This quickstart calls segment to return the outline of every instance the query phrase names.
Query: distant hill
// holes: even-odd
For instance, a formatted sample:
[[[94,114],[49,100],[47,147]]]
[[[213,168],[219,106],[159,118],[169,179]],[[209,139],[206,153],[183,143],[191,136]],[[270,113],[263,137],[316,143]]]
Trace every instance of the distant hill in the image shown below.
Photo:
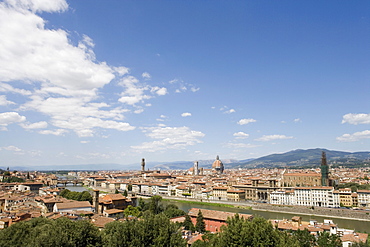
[[[353,152],[355,153],[348,152],[336,151],[324,149],[316,148],[318,149],[309,149],[305,150],[299,149],[280,154],[273,154],[255,159],[235,166],[235,168],[240,167],[246,168],[259,167],[279,167],[286,166],[290,167],[311,166],[315,166],[321,164],[321,159],[322,151],[325,151],[328,163],[334,165],[344,165],[342,166],[361,164],[368,162],[370,162],[370,152]]]
[[[321,164],[321,157],[322,151],[326,152],[328,164],[332,166],[340,166],[352,167],[361,166],[365,164],[370,164],[370,152],[343,152],[318,148],[316,149],[306,149],[308,150],[299,149],[280,154],[273,154],[255,159],[236,160],[232,159],[221,159],[226,169],[237,168],[248,168],[271,167],[302,167],[317,166]],[[111,163],[109,164],[91,164],[69,165],[56,165],[44,166],[22,167],[10,167],[11,171],[15,170],[22,171],[34,171],[69,170],[123,170],[140,170],[141,168],[140,162],[135,164],[125,165]],[[155,170],[187,170],[194,166],[194,161],[177,161],[175,162],[147,162],[146,169]],[[200,168],[210,169],[215,159],[211,159],[207,160],[199,160],[198,163]],[[7,167],[0,167],[5,170]]]

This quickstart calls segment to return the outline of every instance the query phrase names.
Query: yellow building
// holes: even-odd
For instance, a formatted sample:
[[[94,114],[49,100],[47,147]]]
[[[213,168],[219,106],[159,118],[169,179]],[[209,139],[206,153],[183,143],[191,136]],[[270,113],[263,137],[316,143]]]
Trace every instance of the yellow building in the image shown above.
[[[235,201],[239,202],[240,201],[244,201],[245,199],[245,191],[241,190],[234,190],[231,189],[227,190],[227,200],[231,201]]]
[[[339,189],[339,195],[340,205],[344,207],[351,207],[353,205],[352,196],[352,192],[350,188],[341,188],[343,189]]]

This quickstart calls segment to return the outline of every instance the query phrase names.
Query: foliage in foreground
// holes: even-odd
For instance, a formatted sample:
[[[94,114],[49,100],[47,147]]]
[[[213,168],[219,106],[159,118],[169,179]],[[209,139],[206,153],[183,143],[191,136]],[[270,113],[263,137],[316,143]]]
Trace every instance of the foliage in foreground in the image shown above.
[[[91,204],[93,199],[91,195],[88,191],[79,192],[73,191],[67,190],[69,189],[65,189],[61,191],[60,196],[61,196],[67,199],[79,201],[89,201]]]
[[[123,246],[131,247],[148,246],[186,246],[186,240],[182,239],[180,230],[178,225],[171,223],[167,217],[163,214],[154,215],[150,213],[145,213],[142,220],[124,221],[115,221],[108,224],[102,232],[103,245],[108,247]]]
[[[7,228],[0,231],[0,246],[44,247],[61,246],[70,247],[95,246],[102,247],[171,246],[186,246],[186,241],[181,236],[180,225],[171,223],[168,217],[164,212],[158,214],[154,214],[148,210],[143,213],[143,217],[137,220],[119,221],[115,221],[106,225],[105,229],[100,231],[88,221],[72,221],[66,218],[60,218],[56,220],[52,220],[43,218],[38,218],[14,224]],[[342,245],[339,237],[335,235],[330,235],[327,233],[320,233],[317,238],[313,237],[307,230],[292,232],[282,232],[274,228],[270,222],[260,217],[256,217],[251,220],[242,218],[237,213],[234,218],[229,218],[226,225],[221,227],[221,232],[213,234],[205,232],[203,239],[205,241],[198,241],[194,243],[193,247],[222,247],[226,246],[281,247],[309,247],[313,246],[318,247],[338,247]],[[187,217],[188,227],[184,223],[185,228],[190,228],[194,229],[189,217]],[[353,246],[369,246],[365,244],[356,244]]]
[[[68,247],[101,246],[101,237],[98,229],[89,222],[87,221],[72,221],[67,218],[60,218],[56,220],[51,220],[43,218],[36,218],[29,221],[20,222],[10,226],[10,227],[0,231],[0,246],[29,247],[42,247],[61,246]]]

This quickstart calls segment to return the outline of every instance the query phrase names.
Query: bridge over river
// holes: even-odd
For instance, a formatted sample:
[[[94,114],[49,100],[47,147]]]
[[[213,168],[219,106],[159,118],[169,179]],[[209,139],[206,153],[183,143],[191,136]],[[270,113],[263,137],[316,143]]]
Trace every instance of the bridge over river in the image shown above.
[[[57,181],[57,186],[59,185],[63,185],[65,188],[67,185],[68,184],[73,184],[71,185],[76,186],[80,184],[83,185],[83,180],[79,179],[63,179],[59,178]]]

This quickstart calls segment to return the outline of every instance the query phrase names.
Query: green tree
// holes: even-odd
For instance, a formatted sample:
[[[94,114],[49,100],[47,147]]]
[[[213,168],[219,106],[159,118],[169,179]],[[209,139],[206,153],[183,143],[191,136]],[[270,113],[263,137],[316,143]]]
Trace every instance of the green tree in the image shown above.
[[[307,247],[316,246],[316,240],[315,236],[311,235],[309,231],[307,229],[303,230],[298,229],[297,231],[293,231],[292,234],[298,241],[300,243],[300,247]]]
[[[115,194],[119,194],[119,193],[118,189],[115,189]]]
[[[0,246],[10,246],[41,247],[63,246],[67,247],[100,246],[102,245],[100,234],[97,228],[87,221],[73,221],[63,217],[56,220],[52,220],[41,218],[36,218],[29,221],[24,221],[10,226],[10,227],[0,231]]]
[[[196,220],[195,230],[201,233],[204,233],[206,230],[204,219],[202,214],[201,210],[199,210]]]
[[[339,236],[334,234],[331,234],[327,232],[321,232],[318,237],[317,240],[317,246],[320,247],[340,247],[342,246],[342,242]]]
[[[162,212],[163,212],[163,207],[160,203],[162,199],[162,197],[157,195],[155,196],[154,196],[150,198],[149,207],[149,211],[154,214],[158,214]]]
[[[186,215],[186,212],[180,209],[174,204],[168,204],[165,208],[164,213],[167,217],[171,218],[181,216]]]
[[[128,195],[128,194],[127,190],[124,190],[123,195],[123,196],[127,197]],[[141,199],[141,198],[140,197],[140,199]]]
[[[290,235],[286,233],[273,228],[272,224],[268,221],[260,217],[256,217],[252,220],[245,219],[236,214],[235,216],[227,220],[227,225],[222,227],[222,231],[215,237],[210,240],[210,246],[242,246],[265,247],[269,246],[272,247],[299,247],[298,241]]]
[[[132,184],[128,184],[127,188],[129,190],[127,191],[132,191]]]
[[[185,230],[195,231],[195,227],[193,223],[192,222],[191,218],[188,214],[187,216],[186,214],[185,219],[182,225],[183,225]]]
[[[130,205],[124,210],[124,213],[125,217],[132,216],[136,217],[140,217],[141,216],[141,212],[140,211],[137,207],[134,207]]]
[[[150,212],[146,212],[142,220],[133,220],[121,222],[117,220],[106,225],[105,229],[102,231],[104,246],[111,247],[121,246],[124,247],[135,247],[140,246],[144,247],[149,246],[186,246],[186,240],[182,239],[181,234],[177,225],[170,222],[166,216],[162,214],[154,215]]]
[[[60,196],[61,196],[68,199],[80,201],[89,201],[91,204],[93,199],[91,195],[88,191],[79,192],[73,191],[67,190],[69,189],[65,189],[61,191]]]

